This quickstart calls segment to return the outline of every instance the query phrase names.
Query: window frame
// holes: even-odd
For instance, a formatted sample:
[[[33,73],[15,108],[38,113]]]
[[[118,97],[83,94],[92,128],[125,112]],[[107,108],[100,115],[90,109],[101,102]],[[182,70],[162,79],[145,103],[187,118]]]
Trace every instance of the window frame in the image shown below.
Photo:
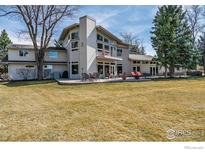
[[[102,35],[101,34],[97,34],[97,40],[99,41],[103,41],[104,40]],[[98,38],[103,38],[101,39]]]
[[[71,35],[71,37],[70,36],[71,40],[79,40],[79,31],[72,32],[70,35]],[[75,34],[77,34],[76,36]],[[74,34],[74,35],[73,34]],[[74,37],[73,37],[74,36]]]
[[[50,59],[58,59],[59,55],[58,57],[58,51],[52,50],[50,50],[50,52],[49,50],[47,54]],[[50,53],[55,53],[56,54],[56,58],[55,56],[51,56]]]
[[[78,75],[79,73],[79,63],[77,62],[72,62],[71,67],[71,71],[72,75]],[[76,72],[74,72],[74,65],[75,66],[77,66],[77,68],[75,68],[76,69],[78,70]]]
[[[121,48],[117,48],[117,56],[120,57],[122,56],[122,49]],[[120,50],[120,55],[119,53]]]
[[[104,50],[109,52],[110,50],[110,46],[105,44],[104,46]],[[108,49],[105,48],[108,47]]]
[[[25,49],[20,49],[19,52],[19,56],[22,57],[26,57],[29,53],[29,51]]]
[[[103,50],[103,44],[101,43],[97,43],[97,48],[99,52],[102,52]],[[102,48],[99,48],[99,45],[102,45]]]
[[[109,43],[109,39],[108,39],[104,37],[103,42],[110,44]]]
[[[71,51],[78,51],[79,49],[79,41],[72,41],[71,44]],[[77,43],[77,46],[75,46],[75,43]],[[74,43],[74,47],[73,45]]]

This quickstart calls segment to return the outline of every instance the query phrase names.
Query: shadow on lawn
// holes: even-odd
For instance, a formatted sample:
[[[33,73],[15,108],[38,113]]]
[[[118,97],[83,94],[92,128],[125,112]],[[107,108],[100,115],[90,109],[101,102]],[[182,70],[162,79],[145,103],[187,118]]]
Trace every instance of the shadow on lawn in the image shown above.
[[[177,77],[171,78],[172,77],[165,78],[161,78],[153,79],[150,81],[167,81],[180,80],[205,80],[205,76],[194,76],[190,77]]]
[[[34,85],[42,84],[40,85],[44,84],[53,83],[56,81],[52,80],[45,80],[41,81],[34,80],[30,81],[12,81],[5,83],[2,84],[9,87],[27,86]]]

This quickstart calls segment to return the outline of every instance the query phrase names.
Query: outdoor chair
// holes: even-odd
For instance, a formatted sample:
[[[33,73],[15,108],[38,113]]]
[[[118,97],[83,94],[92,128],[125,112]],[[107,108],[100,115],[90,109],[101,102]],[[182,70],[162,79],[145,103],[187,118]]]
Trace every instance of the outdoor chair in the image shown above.
[[[89,78],[90,80],[94,80],[95,78],[94,72],[93,74],[89,73]]]
[[[131,72],[131,74],[135,79],[139,79],[140,75],[141,76],[143,75],[139,72]]]
[[[82,73],[82,81],[85,81],[90,79],[90,76],[88,74],[84,73]]]
[[[100,75],[100,74],[96,72],[97,73],[93,73],[94,76],[96,80],[99,79]]]

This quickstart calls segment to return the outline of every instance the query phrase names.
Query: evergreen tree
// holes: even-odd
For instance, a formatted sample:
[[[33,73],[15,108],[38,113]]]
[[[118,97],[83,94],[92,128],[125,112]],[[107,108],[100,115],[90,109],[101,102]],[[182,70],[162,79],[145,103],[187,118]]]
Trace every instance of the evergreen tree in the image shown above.
[[[8,36],[8,35],[5,29],[3,30],[2,31],[0,37],[0,61],[1,59],[2,58],[7,55],[8,50],[8,46],[12,43]]]
[[[200,55],[202,60],[202,64],[204,68],[204,74],[205,72],[205,32],[203,32],[203,34],[199,37],[198,42],[198,48],[201,54]]]
[[[174,77],[174,70],[176,65],[180,65],[185,68],[189,68],[191,64],[191,60],[193,48],[192,43],[192,37],[191,33],[186,16],[185,12],[182,10],[182,6],[176,6],[171,5],[167,6],[164,6],[160,7],[153,21],[154,26],[152,28],[152,35],[151,39],[152,41],[152,45],[155,50],[157,54],[158,60],[159,61],[161,65],[165,67],[165,77],[167,77],[167,69],[169,69],[170,75]]]
[[[12,43],[8,36],[7,32],[5,31],[7,30],[2,30],[0,37],[0,63],[2,59],[6,56],[8,52],[8,48],[11,43]],[[3,73],[7,72],[7,65],[3,64],[4,65],[0,65],[0,74]]]

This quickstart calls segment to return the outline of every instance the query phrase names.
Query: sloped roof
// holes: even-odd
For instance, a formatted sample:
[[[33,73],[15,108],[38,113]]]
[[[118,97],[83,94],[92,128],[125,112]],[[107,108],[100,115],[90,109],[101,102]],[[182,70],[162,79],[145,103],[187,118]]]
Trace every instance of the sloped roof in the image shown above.
[[[33,45],[29,45],[17,44],[12,44],[10,48],[9,46],[9,49],[34,49]],[[63,47],[53,47],[51,46],[46,49],[47,50],[65,50],[65,51],[67,50]]]
[[[33,49],[33,45],[29,45],[19,44],[13,44],[8,48],[11,49]]]
[[[63,38],[64,40],[66,36],[69,31],[77,27],[79,27],[79,24],[77,23],[75,23],[69,26],[64,28],[59,38],[59,41],[63,40]]]
[[[105,56],[97,56],[97,59],[102,60],[109,60],[118,61],[122,61],[124,59],[121,58],[109,56],[107,55],[103,55]]]
[[[133,54],[129,54],[129,59],[132,60],[137,60],[148,61],[152,61],[154,57],[149,55],[145,55]]]

